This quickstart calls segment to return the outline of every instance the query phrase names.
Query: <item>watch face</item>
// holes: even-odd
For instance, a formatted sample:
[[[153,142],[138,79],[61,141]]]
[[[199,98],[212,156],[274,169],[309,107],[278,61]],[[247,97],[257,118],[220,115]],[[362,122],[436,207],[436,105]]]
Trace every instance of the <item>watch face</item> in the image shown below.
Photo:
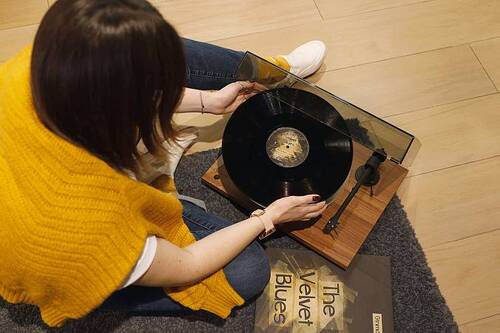
[[[260,216],[264,214],[265,212],[264,210],[258,209],[259,210],[255,210],[251,215],[252,216]]]

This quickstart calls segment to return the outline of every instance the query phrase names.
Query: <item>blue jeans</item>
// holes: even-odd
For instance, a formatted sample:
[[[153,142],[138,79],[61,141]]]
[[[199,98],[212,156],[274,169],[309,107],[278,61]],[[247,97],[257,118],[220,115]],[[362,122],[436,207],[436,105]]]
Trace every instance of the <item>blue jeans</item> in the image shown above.
[[[186,85],[190,88],[205,90],[213,90],[220,89],[236,80],[236,71],[244,56],[244,52],[236,51],[201,42],[191,40],[183,38],[187,66],[186,71]]]

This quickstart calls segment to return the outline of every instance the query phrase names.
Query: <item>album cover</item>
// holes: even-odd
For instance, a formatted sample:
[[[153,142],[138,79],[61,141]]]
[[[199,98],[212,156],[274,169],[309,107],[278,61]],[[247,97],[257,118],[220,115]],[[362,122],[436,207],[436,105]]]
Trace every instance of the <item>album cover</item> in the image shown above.
[[[381,256],[357,255],[347,270],[341,269],[312,251],[268,248],[266,252],[269,258],[272,272],[269,283],[257,301],[256,309],[255,332],[304,333],[320,332],[331,333],[335,332],[354,333],[362,332],[387,333],[393,332],[393,323],[390,258]]]

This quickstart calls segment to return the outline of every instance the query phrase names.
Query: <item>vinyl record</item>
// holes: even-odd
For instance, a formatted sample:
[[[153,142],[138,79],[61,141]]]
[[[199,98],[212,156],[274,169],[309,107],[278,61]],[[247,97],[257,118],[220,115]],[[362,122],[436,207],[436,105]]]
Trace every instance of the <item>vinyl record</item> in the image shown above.
[[[233,183],[252,200],[261,206],[267,206],[278,198],[291,195],[319,194],[325,200],[332,197],[343,184],[349,173],[353,159],[352,142],[349,136],[341,133],[349,133],[343,118],[330,104],[314,94],[293,88],[278,88],[265,91],[254,96],[241,105],[234,113],[226,126],[223,137],[222,151],[225,167]],[[300,110],[312,110],[317,114],[327,115],[329,126],[323,124]],[[330,126],[340,129],[341,131],[334,130]]]

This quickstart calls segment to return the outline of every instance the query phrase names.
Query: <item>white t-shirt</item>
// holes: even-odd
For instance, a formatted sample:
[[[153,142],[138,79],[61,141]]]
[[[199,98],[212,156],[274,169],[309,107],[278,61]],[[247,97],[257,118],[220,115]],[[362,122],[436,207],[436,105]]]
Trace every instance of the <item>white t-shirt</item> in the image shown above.
[[[128,277],[123,284],[121,288],[122,289],[134,283],[142,277],[147,271],[151,265],[155,256],[157,247],[157,240],[156,236],[148,236],[145,242],[143,250],[136,264],[132,270]]]
[[[157,247],[157,238],[153,235],[149,235],[146,239],[144,247],[140,256],[136,264],[133,268],[129,275],[121,287],[122,289],[134,283],[142,277],[147,271],[151,265],[155,256]],[[137,179],[133,172],[125,170],[131,179],[137,180]]]

